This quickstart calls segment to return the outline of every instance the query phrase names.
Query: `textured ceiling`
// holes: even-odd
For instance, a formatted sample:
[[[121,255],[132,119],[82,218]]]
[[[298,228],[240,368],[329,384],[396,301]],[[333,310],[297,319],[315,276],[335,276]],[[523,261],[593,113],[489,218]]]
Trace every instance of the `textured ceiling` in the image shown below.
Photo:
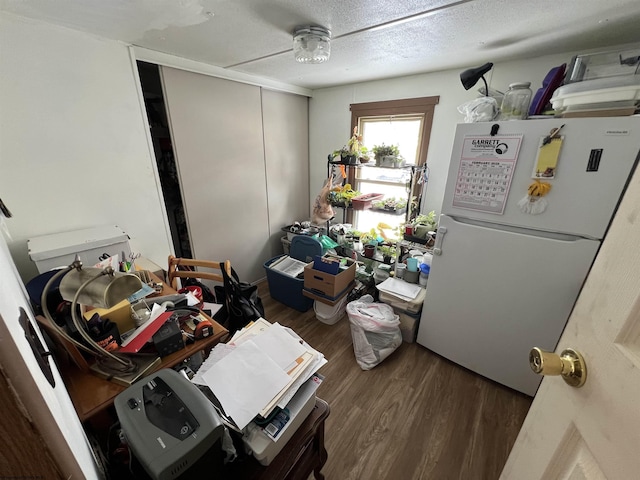
[[[0,9],[18,15],[32,18],[224,68],[311,89],[370,80],[479,65],[488,61],[508,60],[563,52],[595,49],[640,41],[640,0],[422,0],[81,0],[0,0]],[[292,52],[292,33],[295,26],[315,23],[332,30],[331,57],[327,63],[318,65],[296,64]]]

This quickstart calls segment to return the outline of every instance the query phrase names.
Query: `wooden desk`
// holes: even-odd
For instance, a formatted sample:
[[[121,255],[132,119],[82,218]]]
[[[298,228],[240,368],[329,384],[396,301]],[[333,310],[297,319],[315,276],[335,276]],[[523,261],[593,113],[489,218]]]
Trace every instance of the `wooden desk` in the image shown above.
[[[67,389],[81,421],[84,422],[91,419],[95,415],[112,405],[115,397],[127,388],[93,374],[81,371],[74,363],[59,361],[58,365]],[[170,368],[180,363],[185,359],[204,349],[210,348],[217,344],[223,336],[229,332],[213,320],[214,334],[206,339],[199,340],[181,350],[162,358],[161,362],[155,371],[165,368]]]
[[[316,480],[324,480],[321,470],[326,462],[328,456],[324,444],[324,423],[330,412],[329,405],[323,400],[317,397],[315,407],[282,450],[268,466],[262,466],[258,461],[251,457],[240,463],[228,465],[223,478],[249,480],[307,480],[312,473]]]
[[[60,355],[56,362],[60,371],[74,406],[81,421],[85,422],[112,405],[115,397],[127,388],[126,387],[104,379],[92,373],[83,371],[68,358]],[[149,373],[165,368],[171,368],[200,351],[209,349],[218,343],[229,331],[209,317],[214,329],[214,334],[202,340],[196,340],[193,344],[185,346],[185,348],[163,358],[158,366]],[[46,318],[41,316],[36,316],[38,321],[49,333],[58,338],[55,331]],[[176,292],[165,284],[161,295],[168,295]]]

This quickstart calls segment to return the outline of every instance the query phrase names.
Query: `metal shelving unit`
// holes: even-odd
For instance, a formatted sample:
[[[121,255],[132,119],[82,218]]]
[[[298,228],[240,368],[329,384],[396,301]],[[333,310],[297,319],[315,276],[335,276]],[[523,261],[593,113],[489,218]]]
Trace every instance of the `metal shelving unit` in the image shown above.
[[[360,163],[354,164],[328,160],[327,165],[327,178],[330,178],[335,166],[344,166],[346,170],[346,178],[343,179],[342,185],[349,183],[355,185],[359,177],[355,174],[358,169],[370,169],[391,170],[396,171],[401,170],[410,172],[409,187],[407,197],[407,205],[404,220],[408,223],[412,212],[410,207],[412,195],[414,191],[419,177],[426,170],[426,166],[420,166],[410,165],[399,167],[394,167],[378,166],[369,163],[363,164]],[[350,206],[331,205],[337,208],[342,208],[343,212],[343,219],[342,223],[346,223],[352,221],[352,216],[348,213],[354,209]],[[365,180],[368,182],[383,185],[398,185],[398,182],[387,180]],[[421,195],[418,195],[416,212],[420,211]],[[381,210],[375,210],[380,213],[391,215],[399,215],[393,212],[385,212]]]

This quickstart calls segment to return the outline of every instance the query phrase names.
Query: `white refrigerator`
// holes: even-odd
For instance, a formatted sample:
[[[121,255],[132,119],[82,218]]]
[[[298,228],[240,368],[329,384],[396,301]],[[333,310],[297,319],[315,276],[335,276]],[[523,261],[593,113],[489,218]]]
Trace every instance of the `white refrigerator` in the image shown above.
[[[457,127],[429,278],[417,338],[418,343],[464,367],[530,396],[535,394],[542,378],[529,370],[528,353],[533,346],[552,351],[556,346],[640,154],[640,116],[627,117],[554,119],[462,124]],[[538,182],[534,193],[547,192],[542,196],[529,196],[529,186]],[[555,128],[561,128],[553,138],[548,138]],[[493,125],[499,126],[492,136]]]

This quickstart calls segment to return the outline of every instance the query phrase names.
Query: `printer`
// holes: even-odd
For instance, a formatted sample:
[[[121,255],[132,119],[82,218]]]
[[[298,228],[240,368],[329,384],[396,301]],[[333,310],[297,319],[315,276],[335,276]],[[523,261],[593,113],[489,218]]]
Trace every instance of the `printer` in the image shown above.
[[[115,398],[114,404],[119,421],[129,447],[140,464],[153,480],[165,480],[197,478],[210,478],[213,472],[219,471],[223,465],[223,454],[221,445],[224,428],[219,417],[204,394],[187,379],[172,369],[162,369],[133,384]]]

